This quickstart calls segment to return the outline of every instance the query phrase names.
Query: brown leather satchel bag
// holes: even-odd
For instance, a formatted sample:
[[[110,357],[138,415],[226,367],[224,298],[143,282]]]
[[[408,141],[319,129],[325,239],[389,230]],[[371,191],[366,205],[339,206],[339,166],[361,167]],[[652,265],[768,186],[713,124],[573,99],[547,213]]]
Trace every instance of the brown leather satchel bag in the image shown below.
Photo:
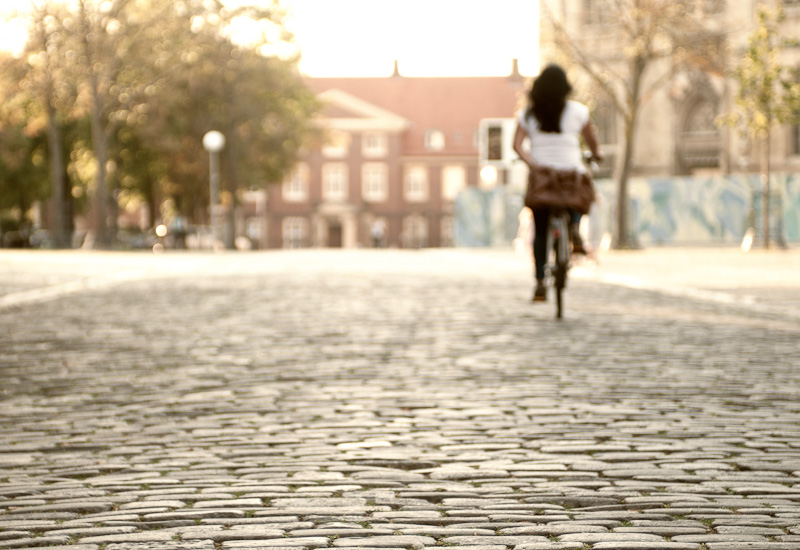
[[[560,170],[545,166],[538,165],[530,170],[524,205],[531,209],[544,207],[557,208],[568,208],[587,215],[595,198],[594,186],[591,177],[585,173],[580,173],[575,170],[570,171]]]

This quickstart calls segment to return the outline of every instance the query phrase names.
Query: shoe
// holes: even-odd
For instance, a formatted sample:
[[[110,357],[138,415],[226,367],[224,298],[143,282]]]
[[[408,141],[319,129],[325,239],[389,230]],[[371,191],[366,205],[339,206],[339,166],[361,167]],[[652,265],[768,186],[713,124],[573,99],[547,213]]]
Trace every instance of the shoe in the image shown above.
[[[579,232],[579,226],[576,224],[570,224],[568,229],[569,237],[570,241],[572,245],[572,253],[575,254],[586,255],[587,253],[584,247],[582,239]]]
[[[543,302],[547,300],[547,291],[546,286],[542,283],[538,283],[536,287],[532,298],[532,302]]]

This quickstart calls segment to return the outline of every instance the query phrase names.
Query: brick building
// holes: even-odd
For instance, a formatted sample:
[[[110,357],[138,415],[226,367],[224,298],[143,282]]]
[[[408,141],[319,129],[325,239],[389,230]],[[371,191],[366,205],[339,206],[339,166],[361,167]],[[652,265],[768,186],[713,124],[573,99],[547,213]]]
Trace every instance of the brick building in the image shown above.
[[[266,205],[266,246],[270,248],[383,246],[409,248],[449,246],[453,244],[453,213],[455,197],[463,187],[482,185],[480,151],[487,148],[480,129],[490,119],[510,119],[523,102],[526,83],[514,60],[510,75],[505,77],[404,77],[395,63],[394,75],[382,78],[307,78],[308,84],[325,106],[318,123],[326,135],[325,145],[309,151],[283,184],[269,187]],[[503,184],[504,172],[500,170],[499,182]]]

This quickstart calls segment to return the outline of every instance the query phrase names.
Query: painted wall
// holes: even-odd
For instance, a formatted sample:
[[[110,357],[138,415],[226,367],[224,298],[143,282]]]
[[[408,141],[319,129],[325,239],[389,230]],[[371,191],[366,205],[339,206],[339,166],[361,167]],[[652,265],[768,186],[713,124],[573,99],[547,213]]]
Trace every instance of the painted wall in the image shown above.
[[[757,239],[761,232],[761,197],[759,176],[754,174],[722,176],[655,178],[635,178],[630,181],[630,192],[632,224],[642,245],[739,244],[750,226],[755,228]],[[787,242],[800,242],[800,174],[773,174],[770,183],[771,211],[771,237],[777,240],[780,235]],[[616,183],[609,179],[596,182],[600,199],[593,213],[600,219],[599,227],[611,232],[615,222],[616,200]]]
[[[631,225],[643,246],[674,245],[731,245],[740,244],[749,226],[756,229],[756,243],[761,233],[761,195],[758,175],[744,175],[649,178],[635,178],[629,181]],[[501,246],[510,244],[517,235],[522,198],[519,193],[501,187],[489,190],[468,187],[458,196],[455,204],[456,222],[454,239],[456,246]],[[773,174],[771,178],[771,237],[776,241],[780,236],[786,243],[800,243],[800,174]],[[605,233],[613,233],[616,217],[616,183],[611,180],[597,180],[598,200],[585,224],[591,242],[597,245]]]

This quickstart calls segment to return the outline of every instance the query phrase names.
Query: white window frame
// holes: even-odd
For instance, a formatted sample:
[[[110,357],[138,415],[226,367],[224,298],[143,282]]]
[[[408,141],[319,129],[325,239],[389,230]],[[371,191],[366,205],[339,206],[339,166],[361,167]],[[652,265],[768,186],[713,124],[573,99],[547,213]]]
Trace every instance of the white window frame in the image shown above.
[[[347,164],[343,162],[338,162],[334,163],[325,163],[322,168],[322,196],[323,200],[332,201],[346,201],[348,197],[348,188],[349,184]]]
[[[250,217],[246,218],[246,227],[245,231],[248,238],[252,240],[259,241],[263,238],[264,218],[255,216]]]
[[[429,198],[428,167],[421,165],[414,165],[407,167],[404,179],[404,195],[407,202],[426,202]]]
[[[432,151],[443,151],[446,145],[445,133],[441,130],[434,128],[426,130],[424,137],[425,142],[424,144],[426,149]]]
[[[402,237],[404,247],[413,249],[424,248],[428,246],[430,236],[429,231],[429,220],[424,216],[417,214],[413,214],[403,218],[402,227]]]
[[[452,216],[442,216],[440,224],[440,247],[450,247],[454,246],[455,234],[455,218]]]
[[[385,202],[388,198],[388,167],[386,163],[376,163],[366,163],[362,165],[362,196],[365,201],[370,202]]]
[[[796,123],[794,124],[789,124],[788,127],[789,136],[788,145],[789,156],[794,157],[800,156],[800,123]]]
[[[365,158],[374,158],[385,157],[388,153],[388,138],[387,134],[380,132],[365,132],[362,137],[362,153]]]
[[[282,187],[282,197],[285,202],[305,202],[308,200],[309,178],[310,173],[308,165],[300,162],[284,181]]]
[[[331,158],[342,158],[348,155],[352,138],[350,134],[341,130],[329,130],[326,141],[322,148],[323,157]]]
[[[297,217],[293,216],[283,218],[281,226],[282,234],[282,244],[283,248],[302,248],[307,246],[309,230],[308,221],[305,217]]]
[[[466,167],[462,165],[445,165],[442,170],[442,198],[450,201],[454,201],[460,191],[466,187],[467,183],[467,176]]]

